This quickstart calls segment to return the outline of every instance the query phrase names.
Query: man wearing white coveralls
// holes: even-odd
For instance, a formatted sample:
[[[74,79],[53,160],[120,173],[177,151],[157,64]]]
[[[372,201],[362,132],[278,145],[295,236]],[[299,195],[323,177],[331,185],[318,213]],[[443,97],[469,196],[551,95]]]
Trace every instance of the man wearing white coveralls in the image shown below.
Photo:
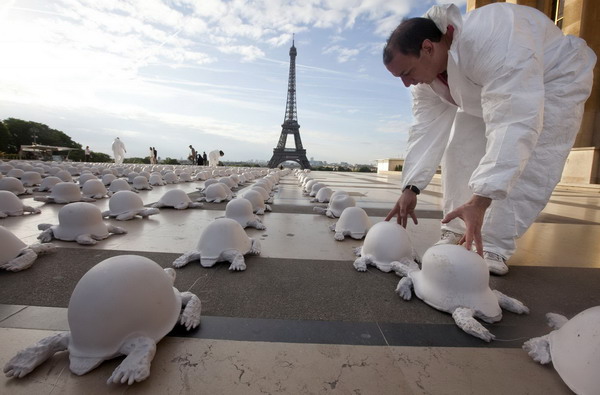
[[[223,151],[219,150],[214,150],[209,153],[208,158],[210,168],[211,167],[217,167],[219,162],[220,157],[224,155]]]
[[[112,148],[115,161],[115,164],[122,164],[125,156],[126,150],[124,143],[118,137],[116,137],[112,144]]]
[[[412,18],[401,23],[391,35],[384,50],[384,65],[408,87],[412,85],[414,123],[410,128],[407,154],[403,166],[402,194],[385,220],[398,216],[397,222],[406,227],[409,216],[416,225],[415,207],[418,193],[428,185],[441,161],[444,211],[441,243],[464,243],[469,249],[474,245],[478,253],[484,257],[491,273],[502,275],[508,272],[506,262],[514,252],[516,239],[524,234],[547,203],[554,188],[560,179],[563,168],[580,126],[584,103],[591,91],[596,56],[581,38],[565,35],[545,15],[534,8],[505,3],[496,3],[473,10],[463,18],[455,5],[434,6],[421,18]]]

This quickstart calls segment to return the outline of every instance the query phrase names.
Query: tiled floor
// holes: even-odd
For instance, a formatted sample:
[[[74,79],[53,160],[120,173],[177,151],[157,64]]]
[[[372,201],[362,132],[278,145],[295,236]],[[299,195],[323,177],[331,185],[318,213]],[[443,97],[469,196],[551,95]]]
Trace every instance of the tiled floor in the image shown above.
[[[292,174],[281,180],[270,212],[261,217],[267,230],[247,229],[247,234],[262,243],[260,256],[246,256],[247,271],[238,273],[228,272],[226,263],[206,269],[194,262],[177,271],[176,287],[196,293],[204,304],[200,328],[189,333],[179,327],[159,343],[149,379],[131,386],[107,385],[106,380],[122,359],[108,361],[82,377],[69,372],[67,354],[59,353],[23,379],[0,378],[0,393],[21,394],[143,393],[148,394],[326,394],[569,394],[569,390],[552,367],[535,364],[520,347],[526,339],[547,333],[543,314],[552,311],[571,316],[586,308],[600,304],[600,208],[600,189],[559,186],[538,221],[520,241],[518,251],[509,262],[512,271],[505,277],[493,277],[490,285],[525,302],[532,310],[528,317],[507,313],[501,322],[487,327],[498,337],[490,345],[465,334],[454,325],[451,317],[415,300],[404,302],[394,292],[398,277],[372,269],[365,273],[355,272],[353,248],[363,244],[356,240],[335,241],[328,226],[336,221],[312,212],[313,203],[302,194]],[[165,268],[182,253],[194,248],[204,227],[224,212],[225,204],[206,203],[204,208],[183,210],[162,209],[159,215],[128,221],[107,220],[128,230],[126,235],[114,235],[93,246],[81,246],[72,242],[56,242],[59,251],[39,258],[31,269],[18,273],[0,272],[0,364],[4,364],[17,351],[55,332],[68,330],[66,310],[71,291],[81,276],[93,265],[111,256],[133,253],[148,256]],[[400,194],[399,174],[337,173],[314,172],[310,175],[334,189],[346,189],[366,211],[373,223],[381,221]],[[439,238],[440,186],[437,178],[419,199],[420,224],[408,228],[419,255]],[[36,242],[38,223],[56,224],[60,205],[42,204],[26,196],[23,203],[42,208],[42,214],[0,219],[0,223],[28,243]],[[177,187],[194,194],[202,181],[160,187],[139,193],[146,204],[156,201],[168,190]],[[94,203],[104,211],[109,203],[105,198]]]

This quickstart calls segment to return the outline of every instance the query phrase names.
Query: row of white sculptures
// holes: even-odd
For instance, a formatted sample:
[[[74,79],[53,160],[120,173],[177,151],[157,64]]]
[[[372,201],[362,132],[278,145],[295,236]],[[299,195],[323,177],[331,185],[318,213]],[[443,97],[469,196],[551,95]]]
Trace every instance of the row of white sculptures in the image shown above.
[[[188,292],[180,293],[173,286],[175,275],[174,269],[162,270],[159,265],[146,258],[134,255],[123,255],[108,259],[98,264],[81,279],[71,297],[68,312],[71,332],[49,337],[22,351],[7,363],[4,370],[8,377],[23,377],[57,351],[69,350],[72,372],[83,375],[104,361],[120,355],[128,355],[109,379],[109,383],[132,383],[147,378],[157,342],[169,332],[178,320],[190,330],[200,323],[200,299]],[[477,254],[455,245],[440,245],[432,247],[419,260],[406,229],[393,222],[379,222],[373,225],[365,212],[346,191],[335,191],[311,177],[310,173],[297,171],[296,175],[303,190],[316,203],[328,203],[327,207],[315,207],[315,211],[339,220],[329,228],[335,232],[334,239],[342,242],[346,236],[365,240],[363,246],[356,249],[357,258],[353,264],[357,271],[366,271],[369,264],[385,272],[393,272],[402,277],[395,291],[405,300],[411,299],[413,293],[432,307],[451,314],[458,326],[467,333],[487,341],[495,338],[476,318],[488,323],[498,322],[502,317],[502,308],[517,313],[528,313],[527,307],[517,300],[489,288],[489,273],[483,261]],[[245,270],[244,254],[260,254],[260,244],[246,235],[244,228],[249,226],[261,229],[266,228],[256,215],[269,211],[275,186],[288,171],[274,171],[257,180],[243,196],[235,199],[232,190],[238,186],[240,175],[216,178],[205,177],[202,202],[227,202],[225,216],[214,220],[205,228],[195,249],[187,252],[172,262],[176,269],[196,260],[206,268],[222,261],[230,262],[229,270]],[[191,201],[188,196],[163,196],[152,208],[145,207],[133,188],[106,192],[109,197],[109,209],[103,213],[94,205],[83,201],[67,202],[60,193],[53,198],[35,198],[39,201],[65,204],[59,212],[59,225],[40,224],[42,244],[27,247],[6,229],[0,226],[1,238],[14,240],[10,248],[4,248],[0,267],[10,270],[21,270],[32,265],[36,254],[56,249],[49,242],[53,238],[87,244],[93,244],[113,233],[124,233],[124,229],[103,222],[101,217],[113,217],[121,221],[157,214],[160,206],[181,209],[201,207],[201,203]],[[583,311],[571,320],[554,314],[548,314],[550,325],[557,330],[545,336],[529,340],[523,347],[538,362],[547,363],[551,361],[563,379],[575,392],[584,394],[600,387],[598,380],[591,372],[600,367],[600,306]],[[102,283],[124,284],[121,292],[126,295],[126,282],[141,279],[161,290],[116,307],[114,318],[98,322],[88,301],[94,300],[98,307],[106,309]],[[80,186],[71,181],[59,181],[53,188],[63,184],[76,185],[78,193],[88,182],[99,181],[99,176],[88,177],[86,172],[79,176]],[[156,320],[151,322],[140,319],[159,305],[163,307],[154,314]],[[0,190],[0,204],[4,194],[14,207],[16,202],[6,194],[17,197],[13,192]],[[35,213],[39,210],[23,206],[21,212]],[[144,322],[148,327],[138,328],[135,322]],[[146,175],[128,177],[131,182]],[[111,333],[108,339],[97,333]],[[245,175],[244,182],[254,175]],[[74,190],[68,196],[77,197]],[[88,178],[81,184],[81,177]]]

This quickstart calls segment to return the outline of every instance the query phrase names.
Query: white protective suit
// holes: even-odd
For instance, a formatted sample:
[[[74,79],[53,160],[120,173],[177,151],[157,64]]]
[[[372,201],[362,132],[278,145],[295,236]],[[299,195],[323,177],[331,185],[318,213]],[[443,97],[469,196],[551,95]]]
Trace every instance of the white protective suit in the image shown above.
[[[433,20],[442,32],[446,33],[448,24],[454,27],[453,40],[448,54],[447,75],[448,86],[438,79],[430,84],[419,84],[412,88],[414,122],[409,131],[408,150],[403,169],[403,186],[414,185],[421,189],[428,185],[441,161],[444,203],[444,215],[464,204],[475,194],[494,199],[486,213],[482,230],[484,250],[496,253],[507,259],[515,252],[515,242],[530,226],[547,203],[554,188],[560,179],[563,168],[580,126],[585,101],[590,94],[593,79],[592,72],[596,59],[595,54],[581,38],[565,35],[543,14],[534,8],[505,3],[497,3],[473,10],[463,19],[455,5],[433,6],[425,16]],[[443,227],[461,235],[465,233],[464,223],[458,218]]]
[[[220,159],[220,150],[212,150],[208,155],[209,166],[212,167],[217,167]]]
[[[116,137],[112,144],[112,148],[115,161],[115,164],[122,164],[125,156],[126,150],[124,143],[118,137]]]

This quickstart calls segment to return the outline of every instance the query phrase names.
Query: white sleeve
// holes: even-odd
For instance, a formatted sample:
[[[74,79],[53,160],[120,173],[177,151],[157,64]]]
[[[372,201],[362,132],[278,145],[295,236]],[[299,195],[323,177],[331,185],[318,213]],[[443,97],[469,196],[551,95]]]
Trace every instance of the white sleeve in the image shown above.
[[[427,84],[419,84],[412,89],[413,101],[413,123],[409,131],[408,145],[402,172],[403,176],[402,189],[407,185],[414,185],[423,190],[430,182],[438,167],[448,142],[451,129],[456,113],[457,107],[442,101],[438,95]]]
[[[491,25],[482,20],[469,33],[471,39],[461,44],[460,56],[462,61],[465,55],[467,60],[463,65],[466,76],[482,86],[481,99],[483,118],[486,125],[487,151],[469,180],[469,186],[474,194],[496,199],[504,199],[524,169],[536,145],[543,123],[544,102],[543,61],[543,36],[529,28],[522,18],[519,22],[514,15],[503,15],[502,22]]]

